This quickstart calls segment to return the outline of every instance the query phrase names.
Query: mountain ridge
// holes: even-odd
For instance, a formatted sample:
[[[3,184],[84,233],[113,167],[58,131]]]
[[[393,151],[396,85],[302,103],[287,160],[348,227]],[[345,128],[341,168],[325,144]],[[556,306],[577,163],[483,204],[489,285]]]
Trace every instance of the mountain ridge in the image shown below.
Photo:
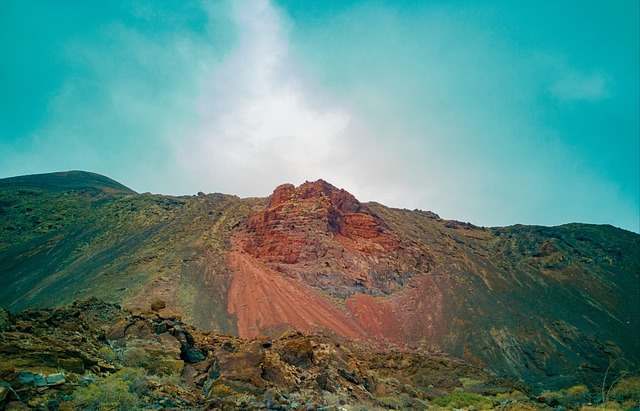
[[[249,337],[272,333],[288,325],[307,332],[318,327],[380,346],[432,347],[502,375],[532,383],[559,385],[598,380],[614,358],[638,367],[640,240],[637,234],[610,226],[573,223],[555,227],[519,225],[489,228],[442,219],[432,212],[389,208],[375,202],[361,203],[348,192],[323,181],[278,186],[270,197],[244,199],[219,193],[177,197],[95,189],[68,189],[9,186],[0,179],[0,261],[4,286],[0,291],[2,305],[13,310],[37,306],[60,306],[81,297],[97,296],[137,312],[146,312],[153,301],[162,300],[167,309],[203,329]]]

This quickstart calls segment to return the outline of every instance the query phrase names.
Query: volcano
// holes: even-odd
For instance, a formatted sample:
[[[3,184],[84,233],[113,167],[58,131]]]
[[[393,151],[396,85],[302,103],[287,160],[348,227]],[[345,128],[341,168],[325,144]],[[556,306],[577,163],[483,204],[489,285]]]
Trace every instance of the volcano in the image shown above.
[[[179,197],[138,193],[106,177],[87,172],[68,172],[0,179],[0,303],[9,310],[67,305],[80,298],[95,297],[139,313],[148,312],[153,303],[204,330],[250,338],[274,337],[291,328],[307,333],[319,330],[368,344],[376,349],[425,350],[443,352],[501,376],[521,380],[529,384],[562,385],[599,380],[612,363],[636,369],[640,364],[640,235],[607,225],[571,224],[553,227],[519,225],[489,228],[443,219],[431,211],[395,209],[376,203],[361,203],[351,194],[324,181],[279,185],[268,198],[242,198],[221,193]]]

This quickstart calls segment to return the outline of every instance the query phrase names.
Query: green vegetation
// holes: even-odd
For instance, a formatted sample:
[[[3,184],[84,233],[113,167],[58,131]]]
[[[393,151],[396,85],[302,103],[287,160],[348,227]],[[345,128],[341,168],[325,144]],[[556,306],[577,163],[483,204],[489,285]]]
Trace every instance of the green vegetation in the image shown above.
[[[491,407],[493,403],[487,398],[482,395],[460,391],[456,391],[439,398],[434,399],[433,403],[441,407],[446,407],[448,406],[456,408],[472,406],[476,407],[478,409],[487,409]]]
[[[101,358],[106,362],[110,364],[114,364],[118,358],[118,354],[110,348],[106,347],[103,347],[98,350],[97,355]]]
[[[149,383],[147,374],[143,371],[138,369],[125,368],[106,378],[88,386],[80,389],[75,394],[76,404],[77,408],[90,411],[125,411],[140,408],[142,403],[142,397],[149,393]]]

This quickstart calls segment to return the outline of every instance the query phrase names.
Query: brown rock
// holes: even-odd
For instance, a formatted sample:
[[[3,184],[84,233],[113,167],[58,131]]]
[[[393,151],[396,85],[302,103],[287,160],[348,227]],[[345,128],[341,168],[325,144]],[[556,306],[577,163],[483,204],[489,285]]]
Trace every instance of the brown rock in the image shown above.
[[[259,342],[255,341],[241,347],[233,353],[223,350],[216,353],[216,358],[218,362],[221,381],[232,382],[248,383],[257,388],[262,389],[265,387],[265,381],[262,377],[262,362],[264,358],[264,352]]]
[[[79,374],[83,374],[85,370],[83,361],[79,358],[60,358],[59,361],[60,366],[65,370],[70,372]]]
[[[285,362],[300,368],[307,368],[313,366],[314,354],[310,337],[302,336],[286,341],[283,347],[277,351]]]
[[[127,320],[121,319],[109,328],[106,333],[106,340],[118,340],[124,338],[126,330],[129,324]]]
[[[169,308],[163,308],[157,311],[157,313],[159,318],[163,319],[176,320],[181,320],[182,317],[173,310]]]
[[[151,303],[150,307],[152,311],[158,311],[166,307],[166,305],[165,301],[157,299]]]
[[[149,340],[154,339],[154,334],[150,324],[143,320],[139,320],[133,324],[126,329],[125,334],[125,338],[128,340],[136,339]]]
[[[162,348],[165,350],[168,356],[172,356],[175,359],[179,359],[181,351],[181,343],[177,338],[172,335],[167,333],[163,333],[156,336],[157,340]]]

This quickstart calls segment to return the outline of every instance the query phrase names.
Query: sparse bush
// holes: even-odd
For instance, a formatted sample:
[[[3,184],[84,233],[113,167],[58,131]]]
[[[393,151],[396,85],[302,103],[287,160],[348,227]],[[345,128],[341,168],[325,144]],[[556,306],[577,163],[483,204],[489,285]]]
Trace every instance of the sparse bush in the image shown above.
[[[621,379],[611,390],[610,396],[615,399],[620,399],[618,400],[633,398],[640,399],[640,377],[636,376]]]
[[[580,411],[619,411],[628,410],[632,408],[624,408],[619,404],[615,402],[610,402],[612,403],[609,403],[605,406],[601,405],[597,406],[591,405],[583,405],[580,409]]]
[[[150,376],[149,379],[156,382],[162,386],[176,386],[183,387],[184,385],[183,381],[181,380],[179,375],[175,374],[169,374],[167,375],[160,375]]]
[[[521,401],[527,400],[527,396],[521,392],[517,390],[507,393],[500,393],[496,395],[496,400],[501,400],[501,399]]]
[[[141,396],[148,392],[149,388],[145,371],[126,368],[104,379],[79,390],[75,393],[76,401],[76,408],[84,410],[95,411],[123,411],[137,409],[141,408]]]
[[[148,365],[150,361],[150,357],[146,350],[138,347],[132,347],[125,350],[123,354],[123,360],[124,364],[128,367],[133,367],[144,368]]]
[[[542,392],[541,396],[549,400],[556,400],[560,404],[566,407],[569,406],[573,407],[588,402],[589,398],[589,391],[587,387],[583,385],[579,385],[577,386],[573,386],[569,388],[556,391],[550,391],[546,390]]]
[[[103,347],[98,350],[97,355],[101,358],[106,362],[112,364],[118,359],[118,356],[116,352],[111,349],[107,347]]]
[[[234,390],[228,386],[224,384],[219,384],[217,385],[216,385],[211,388],[209,396],[214,397],[221,397],[223,398],[229,396],[235,396],[239,394]]]
[[[569,388],[566,390],[567,396],[576,396],[581,397],[586,396],[589,392],[588,388],[584,385],[579,385],[577,386],[573,386]]]
[[[387,409],[394,409],[396,410],[401,409],[401,402],[399,398],[397,397],[382,397],[377,399],[377,404]]]
[[[455,405],[456,408],[473,406],[479,409],[489,409],[492,405],[492,401],[478,394],[470,393],[460,391],[456,391],[442,397],[434,399],[433,402],[437,405],[443,407]]]

